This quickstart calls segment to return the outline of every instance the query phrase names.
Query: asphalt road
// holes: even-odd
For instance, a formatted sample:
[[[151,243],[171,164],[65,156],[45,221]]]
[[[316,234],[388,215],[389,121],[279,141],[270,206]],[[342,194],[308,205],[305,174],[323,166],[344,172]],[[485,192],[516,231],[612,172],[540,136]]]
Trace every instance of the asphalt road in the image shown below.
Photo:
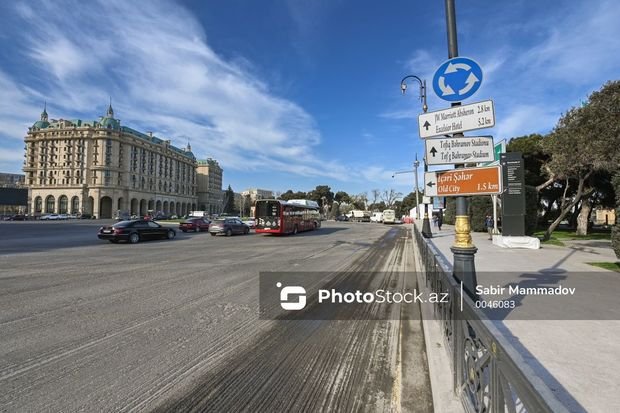
[[[258,279],[259,271],[384,271],[389,282],[415,288],[415,280],[399,274],[404,270],[412,271],[411,234],[407,227],[375,224],[327,223],[318,231],[283,237],[257,235],[213,237],[203,233],[179,234],[175,240],[150,241],[134,245],[112,244],[95,238],[100,221],[67,222],[0,222],[0,411],[395,411],[433,411],[419,314],[415,306],[408,307],[410,321],[308,321],[262,320],[258,317]]]

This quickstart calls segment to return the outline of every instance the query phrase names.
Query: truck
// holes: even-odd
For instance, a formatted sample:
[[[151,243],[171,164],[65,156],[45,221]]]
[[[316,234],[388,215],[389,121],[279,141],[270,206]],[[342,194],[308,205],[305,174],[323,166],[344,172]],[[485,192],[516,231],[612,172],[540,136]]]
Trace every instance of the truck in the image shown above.
[[[373,212],[370,218],[370,221],[376,223],[382,223],[384,218],[383,217],[383,213],[381,212]]]
[[[350,221],[359,222],[369,222],[371,221],[370,216],[371,218],[371,215],[369,211],[357,210],[352,210],[349,214]]]

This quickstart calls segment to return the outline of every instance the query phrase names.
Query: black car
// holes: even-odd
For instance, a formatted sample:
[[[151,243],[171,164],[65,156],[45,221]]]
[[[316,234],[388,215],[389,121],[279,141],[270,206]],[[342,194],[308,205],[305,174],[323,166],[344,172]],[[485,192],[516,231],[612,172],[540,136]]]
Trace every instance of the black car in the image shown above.
[[[336,221],[347,221],[350,219],[345,215],[340,215],[335,218]]]
[[[5,220],[10,221],[23,221],[27,220],[27,219],[26,215],[21,214],[17,214],[5,218]]]
[[[174,239],[176,235],[175,229],[165,227],[155,222],[146,220],[129,220],[119,222],[111,226],[102,226],[99,230],[97,238],[107,240],[113,243],[123,240],[132,243],[136,243],[143,240],[156,239]]]

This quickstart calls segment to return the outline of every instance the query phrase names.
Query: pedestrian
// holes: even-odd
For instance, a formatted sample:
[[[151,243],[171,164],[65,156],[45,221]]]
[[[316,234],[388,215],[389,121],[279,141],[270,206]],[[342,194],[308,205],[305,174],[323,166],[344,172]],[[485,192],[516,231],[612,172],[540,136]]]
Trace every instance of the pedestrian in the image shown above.
[[[494,223],[493,218],[489,215],[487,215],[485,219],[485,226],[487,230],[489,237],[489,238],[487,239],[492,240],[492,236],[494,227]]]
[[[432,218],[433,222],[433,227],[437,228],[437,223],[438,219],[437,215],[433,214]]]
[[[441,209],[440,208],[437,217],[437,222],[438,230],[442,230],[441,229],[443,222],[443,210]]]

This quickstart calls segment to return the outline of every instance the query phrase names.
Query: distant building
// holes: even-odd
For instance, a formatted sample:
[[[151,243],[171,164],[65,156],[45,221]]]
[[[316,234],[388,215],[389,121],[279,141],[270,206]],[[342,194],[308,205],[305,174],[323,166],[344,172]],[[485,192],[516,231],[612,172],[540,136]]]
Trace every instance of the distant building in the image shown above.
[[[251,189],[247,189],[241,193],[242,196],[249,197],[250,200],[253,204],[256,200],[261,199],[270,199],[274,198],[274,196],[273,191],[269,190],[254,188],[249,188]]]
[[[46,213],[81,213],[94,215],[98,218],[111,218],[118,209],[137,215],[144,215],[150,211],[181,215],[195,209],[197,200],[196,193],[196,160],[189,147],[180,149],[172,145],[169,140],[161,140],[150,133],[145,134],[125,126],[116,118],[110,104],[105,116],[96,121],[68,120],[49,120],[45,108],[40,119],[31,126],[25,138],[26,148],[24,167],[26,184],[29,189],[28,202],[28,213],[35,215]]]
[[[5,173],[0,173],[0,187],[15,188],[23,187],[25,180],[25,175],[21,174]]]
[[[222,188],[223,170],[215,159],[209,158],[207,160],[197,160],[197,188],[198,210],[206,211],[210,214],[219,214],[223,212],[224,206],[224,201]]]
[[[236,201],[236,205],[241,212],[242,215],[247,216],[254,216],[254,206],[256,201],[260,199],[271,199],[275,197],[273,191],[269,190],[255,188],[251,188],[241,192],[240,197]]]
[[[616,221],[616,215],[614,209],[596,209],[594,215],[594,224],[599,225],[614,225]]]

